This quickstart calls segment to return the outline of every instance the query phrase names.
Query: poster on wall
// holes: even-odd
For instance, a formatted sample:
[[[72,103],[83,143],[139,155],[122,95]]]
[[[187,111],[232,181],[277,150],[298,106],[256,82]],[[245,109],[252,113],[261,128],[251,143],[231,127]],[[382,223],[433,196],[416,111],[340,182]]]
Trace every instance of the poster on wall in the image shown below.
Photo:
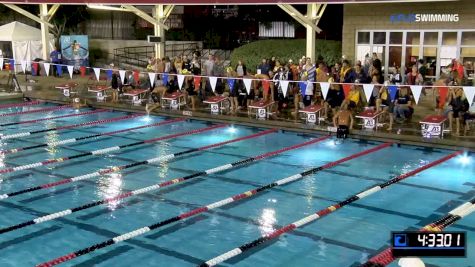
[[[74,66],[74,71],[78,72],[81,66],[89,66],[89,62],[88,58],[89,56],[88,35],[67,35],[65,36],[61,36],[60,41],[62,57],[63,57],[63,64],[72,65]]]

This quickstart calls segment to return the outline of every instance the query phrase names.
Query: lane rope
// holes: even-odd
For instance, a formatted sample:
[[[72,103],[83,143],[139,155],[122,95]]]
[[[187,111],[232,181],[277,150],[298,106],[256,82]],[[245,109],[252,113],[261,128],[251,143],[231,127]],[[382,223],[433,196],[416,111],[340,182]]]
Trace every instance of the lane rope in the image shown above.
[[[157,157],[142,161],[120,166],[116,166],[83,175],[65,179],[55,182],[45,184],[13,192],[0,195],[0,200],[36,191],[55,187],[57,186],[89,179],[103,175],[120,171],[126,169],[138,166],[167,161],[176,157],[191,153],[200,151],[220,146],[234,142],[241,141],[261,136],[272,133],[278,131],[275,129],[271,129],[254,134],[226,141],[206,146],[199,148],[195,148],[172,154]],[[195,130],[191,131],[180,133],[180,136],[197,133],[195,132],[199,130]],[[168,138],[173,138],[174,135]]]
[[[206,206],[160,222],[149,226],[143,227],[122,235],[112,238],[108,240],[57,258],[53,260],[40,264],[36,265],[38,267],[54,266],[63,263],[72,259],[106,247],[140,235],[167,224],[175,222],[205,211]],[[192,174],[184,177],[171,180],[126,193],[122,195],[138,194],[143,193],[179,183],[199,176],[206,175],[226,170],[260,160],[265,158],[274,156],[284,152],[300,148],[308,145],[318,143],[331,137],[328,135],[322,137],[316,138],[306,142],[259,155],[235,162]],[[51,218],[55,219],[55,216],[64,216],[70,214],[68,209],[59,214],[52,214]],[[224,200],[229,202],[230,197]],[[249,191],[243,194],[250,194]],[[42,220],[46,220],[50,217],[42,219]]]
[[[67,139],[59,141],[35,145],[19,148],[10,149],[6,150],[0,151],[0,154],[10,154],[17,153],[22,151],[34,149],[44,147],[55,147],[60,145],[69,144],[88,139],[95,138],[103,136],[108,136],[135,130],[147,128],[154,127],[162,125],[163,122],[155,123],[126,129],[96,134],[75,138]],[[168,120],[166,121],[174,122],[185,121],[187,118],[178,118],[176,119]]]
[[[99,113],[109,111],[106,109],[99,109],[95,110],[78,113],[76,113],[64,115],[53,117],[44,118],[40,119],[24,121],[14,122],[2,124],[0,124],[0,128],[1,127],[16,125],[23,124],[36,123],[44,121],[53,120],[62,118],[73,117],[81,116],[91,114]]]
[[[427,232],[440,232],[444,230],[444,229],[474,212],[475,212],[475,198],[457,207],[449,212],[444,216],[437,220],[423,227],[418,231]],[[387,248],[380,253],[370,259],[370,260],[361,266],[369,266],[372,264],[379,264],[384,266],[388,265],[396,259],[393,255],[391,248]]]
[[[28,114],[35,113],[53,111],[60,110],[64,109],[71,108],[71,105],[61,105],[63,106],[58,106],[41,109],[30,110],[26,111],[21,111],[10,113],[6,113],[0,114],[0,117],[4,117],[11,116]]]
[[[202,213],[248,198],[275,187],[296,181],[306,176],[334,166],[339,164],[371,153],[387,147],[391,145],[391,143],[386,143],[378,146],[344,158],[332,163],[326,164],[317,168],[313,168],[311,172],[303,172],[299,174],[287,177],[257,188],[226,198],[181,214],[161,221],[157,223],[149,225],[115,237],[101,243],[74,252],[63,257],[74,254],[75,257],[89,253],[98,249],[124,241],[157,229],[166,225],[177,222]],[[66,210],[41,217],[36,219],[38,223],[46,221],[50,218],[55,219],[72,213],[81,210],[88,208],[87,205],[74,209]],[[130,196],[134,196],[160,188],[158,184],[153,188],[147,187],[139,189],[120,195],[118,199],[123,199]],[[60,257],[52,261],[38,265],[36,266],[52,266],[64,262],[62,257]],[[95,206],[114,201],[115,197],[89,204]]]
[[[252,241],[233,249],[203,263],[198,266],[205,267],[214,266],[230,259],[264,243],[280,236],[283,234],[310,223],[331,213],[347,205],[381,190],[389,186],[418,173],[442,163],[464,152],[462,151],[458,151],[409,172],[396,177],[392,179],[372,187],[348,198],[345,200],[309,215],[283,227]]]
[[[8,168],[0,169],[0,174],[11,173],[35,168],[52,164],[59,163],[88,156],[94,156],[106,154],[113,152],[118,151],[124,148],[130,148],[135,146],[157,142],[163,140],[163,137],[155,138],[117,146],[108,147],[104,148],[73,155],[66,157],[44,160],[46,161],[37,162]],[[221,124],[197,130],[198,132],[202,132],[224,127],[228,124]],[[160,124],[165,125],[175,121],[165,121]],[[172,134],[173,138],[181,135]]]
[[[133,115],[128,115],[120,117],[99,120],[82,123],[57,127],[34,131],[28,132],[23,132],[7,135],[0,136],[0,140],[4,140],[8,139],[17,138],[23,137],[40,133],[43,133],[53,131],[68,129],[82,127],[95,125],[107,123],[111,122],[115,122],[127,119],[136,118],[136,117],[145,116],[144,114],[131,114]]]
[[[37,224],[58,218],[63,217],[72,213],[91,208],[100,205],[120,200],[129,197],[138,195],[158,189],[162,187],[162,184],[166,184],[168,182],[163,182],[165,183],[156,184],[124,193],[112,198],[109,198],[98,201],[93,202],[83,205],[79,207],[69,209],[58,212],[53,213],[25,222],[15,225],[3,228],[0,228],[0,234],[20,229],[26,227],[30,225]],[[202,151],[207,149],[219,147],[227,144],[241,141],[257,137],[276,132],[276,129],[271,129],[251,135],[239,138],[234,139],[227,141],[214,144],[210,146],[205,146],[197,149],[197,151]],[[193,151],[196,151],[194,148]]]
[[[0,109],[12,108],[16,107],[20,107],[36,105],[43,103],[40,101],[29,101],[31,102],[14,103],[8,104],[4,104],[0,105]]]

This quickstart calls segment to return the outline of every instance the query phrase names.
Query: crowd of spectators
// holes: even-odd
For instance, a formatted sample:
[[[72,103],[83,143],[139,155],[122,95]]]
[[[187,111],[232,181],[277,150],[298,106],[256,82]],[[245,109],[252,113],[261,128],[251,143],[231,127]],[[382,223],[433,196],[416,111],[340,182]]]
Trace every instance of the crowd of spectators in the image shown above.
[[[340,110],[348,110],[353,116],[357,113],[369,108],[385,112],[382,121],[388,125],[386,129],[392,132],[394,124],[403,124],[410,121],[416,107],[411,85],[428,85],[423,75],[426,71],[423,64],[416,63],[405,73],[401,72],[399,67],[395,66],[390,76],[385,79],[381,60],[374,54],[363,62],[358,61],[353,64],[345,58],[331,66],[321,59],[316,62],[309,58],[303,57],[297,62],[275,58],[263,59],[253,74],[242,59],[236,65],[225,67],[220,58],[210,55],[204,60],[197,51],[191,58],[185,56],[176,58],[150,59],[147,67],[148,71],[158,73],[156,83],[152,87],[145,74],[140,86],[151,89],[153,99],[157,104],[163,95],[180,90],[175,74],[186,74],[181,90],[187,96],[189,107],[194,110],[202,106],[202,102],[209,96],[222,95],[229,97],[231,114],[247,111],[247,107],[256,100],[275,102],[273,113],[278,117],[299,116],[298,111],[312,105],[324,106],[323,118],[331,125]],[[461,125],[468,126],[466,122],[474,117],[473,108],[469,106],[462,89],[466,76],[463,65],[454,60],[448,70],[434,85],[448,87],[433,87],[434,111],[449,117],[450,128],[457,135],[461,133]],[[367,102],[363,89],[363,84],[374,84],[369,100]],[[194,76],[212,76],[217,77],[216,87],[213,89],[208,78],[204,77],[197,82]],[[127,73],[126,85],[132,87],[139,86],[131,73]],[[327,96],[323,97],[319,82],[329,82],[330,86]],[[253,78],[250,91],[246,90],[243,80],[235,78]],[[291,81],[285,94],[281,84],[282,80]],[[390,85],[398,85],[396,93],[391,98]],[[167,83],[163,84],[163,73],[168,73]],[[421,94],[426,95],[425,88]],[[227,81],[234,80],[233,84]],[[353,127],[348,123],[348,128]]]

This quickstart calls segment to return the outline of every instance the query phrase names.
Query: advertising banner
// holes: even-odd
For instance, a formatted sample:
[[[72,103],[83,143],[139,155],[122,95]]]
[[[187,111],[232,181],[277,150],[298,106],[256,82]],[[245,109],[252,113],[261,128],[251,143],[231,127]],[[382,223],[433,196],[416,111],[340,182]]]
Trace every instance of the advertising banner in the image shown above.
[[[89,56],[88,35],[67,35],[65,36],[61,36],[60,40],[61,50],[63,60],[62,64],[70,65],[74,66],[74,70],[78,73],[81,66],[89,66]]]

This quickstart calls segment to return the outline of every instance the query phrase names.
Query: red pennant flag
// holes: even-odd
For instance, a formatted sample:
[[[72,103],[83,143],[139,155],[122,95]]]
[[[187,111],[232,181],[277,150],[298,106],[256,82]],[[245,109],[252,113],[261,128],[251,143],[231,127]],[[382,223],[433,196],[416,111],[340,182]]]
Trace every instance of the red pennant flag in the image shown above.
[[[81,66],[80,69],[80,75],[81,77],[85,77],[86,75],[86,67],[85,66]]]
[[[349,92],[351,88],[351,84],[344,84],[343,87],[343,89],[345,97],[346,99],[349,95]]]
[[[33,72],[32,75],[35,76],[38,74],[38,70],[39,64],[36,62],[34,62],[32,66],[33,70],[31,71]]]
[[[134,81],[135,79],[136,83],[139,83],[140,79],[139,81],[140,78],[139,75],[140,74],[139,71],[135,70],[133,72]]]
[[[195,89],[201,88],[200,87],[201,77],[196,77],[195,75],[194,79],[194,83]]]
[[[266,92],[268,92],[270,87],[270,82],[267,80],[263,80],[262,83],[263,90]]]
[[[440,87],[439,90],[439,108],[443,108],[447,99],[448,93],[448,87]]]

